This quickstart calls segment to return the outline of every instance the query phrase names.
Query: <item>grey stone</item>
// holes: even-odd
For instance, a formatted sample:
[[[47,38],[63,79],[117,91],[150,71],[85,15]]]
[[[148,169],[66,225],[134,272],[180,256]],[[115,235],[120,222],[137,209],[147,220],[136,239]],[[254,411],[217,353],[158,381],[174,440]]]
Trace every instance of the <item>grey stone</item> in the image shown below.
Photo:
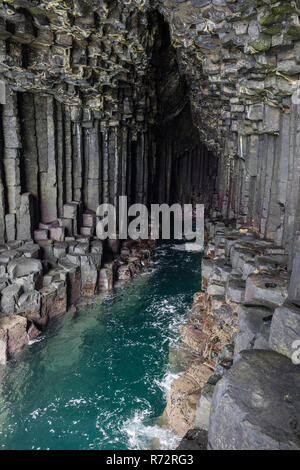
[[[209,283],[209,285],[207,288],[207,294],[210,296],[221,296],[225,294],[225,285],[214,283]]]
[[[34,213],[33,201],[32,194],[28,193],[21,194],[21,202],[19,216],[19,221],[18,225],[17,236],[19,240],[27,240],[31,239],[33,235]]]
[[[64,212],[63,214],[65,219],[77,219],[78,217],[78,205],[75,203],[69,203],[64,205]]]
[[[288,295],[288,290],[289,280],[285,278],[277,276],[267,275],[256,275],[254,274],[249,276],[246,282],[245,299],[244,298],[245,303],[253,303],[251,304],[270,306],[268,307],[274,308],[281,305],[286,299]]]
[[[48,240],[49,237],[49,233],[48,229],[39,229],[34,231],[34,240],[37,241]]]
[[[214,389],[214,385],[208,383],[202,388],[200,398],[197,404],[196,411],[195,423],[195,427],[208,431],[209,425],[209,421],[212,399]]]
[[[295,304],[300,306],[300,251],[298,251],[294,256],[292,272],[290,282],[288,293],[288,296],[289,300]]]
[[[15,312],[17,308],[17,303],[20,296],[22,292],[22,287],[16,284],[13,284],[3,289],[1,293],[1,310],[6,314],[11,314]]]
[[[16,215],[14,214],[7,214],[5,217],[6,234],[7,238],[8,241],[15,240],[16,238]]]
[[[245,281],[237,279],[232,279],[232,278],[227,281],[226,286],[226,301],[230,302],[239,303],[243,302],[245,291]]]
[[[19,297],[17,304],[17,313],[25,316],[29,318],[33,318],[38,314],[39,317],[41,298],[40,293],[37,291],[32,290],[32,291],[24,293]]]
[[[299,418],[300,412],[300,367],[293,364],[288,358],[272,351],[251,350],[242,352],[239,359],[220,381],[216,385],[212,401],[208,441],[208,448],[216,450],[300,450]]]
[[[270,330],[270,325],[273,313],[273,311],[263,306],[258,307],[243,305],[239,305],[238,309],[239,323],[239,328],[235,340],[234,356],[237,357],[241,351],[255,348],[257,349],[264,344],[267,347],[259,349],[269,349],[268,344],[268,339],[262,344],[262,339],[264,338],[266,333],[265,329],[265,325],[268,324]]]
[[[271,325],[270,338],[269,342],[270,348],[290,358],[296,358],[293,360],[297,361],[297,350],[299,350],[300,338],[300,307],[287,300],[283,305],[279,307],[275,310]]]
[[[43,273],[43,269],[41,261],[34,259],[24,257],[17,259],[13,260],[8,263],[7,271],[11,279],[14,279],[19,277],[23,277],[34,273],[41,274]]]
[[[209,279],[215,267],[215,265],[213,261],[211,259],[207,258],[203,258],[202,261],[202,278],[206,279],[207,280]]]
[[[65,240],[65,228],[63,227],[51,227],[50,230],[50,238],[55,241],[62,242]]]
[[[93,213],[84,213],[83,216],[83,227],[87,227],[94,228],[96,224],[96,215]]]

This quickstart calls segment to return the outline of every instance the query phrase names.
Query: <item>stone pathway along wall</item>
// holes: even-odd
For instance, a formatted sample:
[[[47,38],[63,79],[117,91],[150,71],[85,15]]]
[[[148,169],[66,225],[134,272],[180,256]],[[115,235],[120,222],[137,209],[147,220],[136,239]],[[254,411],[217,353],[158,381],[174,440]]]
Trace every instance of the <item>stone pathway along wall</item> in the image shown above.
[[[206,448],[220,450],[291,450],[300,448],[299,431],[300,404],[299,400],[300,368],[293,359],[295,341],[300,341],[300,307],[289,300],[295,295],[287,268],[288,256],[284,249],[277,246],[271,241],[261,240],[251,228],[238,229],[217,219],[205,222],[209,235],[203,260],[203,290],[195,295],[193,308],[189,315],[189,322],[181,327],[182,344],[195,355],[190,367],[181,377],[172,383],[166,414],[169,426],[178,434],[185,437],[180,446],[181,450]]]

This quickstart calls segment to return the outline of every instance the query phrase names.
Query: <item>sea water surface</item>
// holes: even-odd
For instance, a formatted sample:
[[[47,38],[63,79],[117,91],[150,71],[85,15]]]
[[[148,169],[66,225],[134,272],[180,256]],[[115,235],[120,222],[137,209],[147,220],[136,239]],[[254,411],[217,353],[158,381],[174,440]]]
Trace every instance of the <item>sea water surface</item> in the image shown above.
[[[201,254],[174,250],[171,246],[161,246],[157,250],[150,270],[107,296],[103,301],[82,308],[74,314],[69,313],[52,322],[45,335],[0,369],[0,449],[100,449],[105,450],[150,449],[159,438],[161,449],[171,449],[176,447],[179,439],[156,423],[165,408],[169,386],[175,372],[169,363],[169,348],[178,341],[178,327],[186,318],[186,314],[192,303],[193,294],[201,288]]]

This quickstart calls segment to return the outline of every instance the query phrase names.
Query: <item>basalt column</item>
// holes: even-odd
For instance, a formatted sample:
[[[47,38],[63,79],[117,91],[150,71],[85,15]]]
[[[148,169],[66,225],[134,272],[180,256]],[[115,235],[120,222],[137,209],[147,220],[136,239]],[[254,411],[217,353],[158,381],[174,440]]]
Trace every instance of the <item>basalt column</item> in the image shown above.
[[[188,84],[179,66],[177,53],[171,42],[169,26],[160,14],[153,12],[149,19],[156,25],[156,33],[151,65],[151,78],[155,84],[157,100],[157,124],[154,128],[157,147],[154,200],[160,203],[178,203],[182,204],[195,203],[205,204],[207,212],[211,205],[216,186],[216,181],[218,166],[218,159],[201,141],[199,131],[195,125],[195,120],[189,99],[190,91]]]

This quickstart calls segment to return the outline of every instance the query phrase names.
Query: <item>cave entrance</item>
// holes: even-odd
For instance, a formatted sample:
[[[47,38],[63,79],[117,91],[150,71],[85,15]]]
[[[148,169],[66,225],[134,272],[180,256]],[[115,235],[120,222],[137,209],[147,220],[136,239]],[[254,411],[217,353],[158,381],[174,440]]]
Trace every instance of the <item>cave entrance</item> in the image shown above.
[[[199,131],[194,123],[189,86],[183,72],[179,69],[177,53],[171,42],[169,26],[162,15],[155,10],[149,17],[149,26],[156,29],[155,38],[151,53],[152,54],[150,80],[154,82],[157,102],[157,120],[154,132],[156,144],[156,159],[157,163],[151,202],[172,204],[177,203],[183,204],[198,203],[209,205],[215,190],[218,161],[201,141]]]

